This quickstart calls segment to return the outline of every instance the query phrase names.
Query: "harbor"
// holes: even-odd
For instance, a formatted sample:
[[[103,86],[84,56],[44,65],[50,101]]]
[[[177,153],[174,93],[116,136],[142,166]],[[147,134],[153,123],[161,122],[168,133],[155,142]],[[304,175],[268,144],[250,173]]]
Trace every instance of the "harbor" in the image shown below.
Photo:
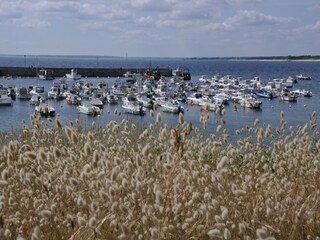
[[[160,113],[164,122],[170,126],[175,126],[178,122],[178,115],[169,111],[183,112],[185,120],[192,123],[195,127],[203,129],[202,116],[208,109],[205,133],[209,135],[213,133],[222,120],[226,122],[225,126],[231,137],[236,130],[249,126],[257,119],[266,124],[271,124],[276,127],[280,124],[279,117],[281,112],[284,112],[288,126],[297,126],[309,120],[313,111],[319,111],[319,90],[318,82],[320,78],[319,67],[319,62],[283,62],[239,61],[164,59],[128,60],[100,59],[99,65],[105,69],[122,69],[123,75],[112,77],[97,76],[93,77],[87,76],[80,70],[89,68],[96,69],[96,63],[93,58],[88,60],[69,58],[48,58],[38,69],[47,70],[47,76],[52,68],[63,69],[59,76],[45,80],[45,71],[41,72],[42,75],[26,77],[8,77],[4,75],[0,78],[0,84],[5,89],[17,89],[22,88],[22,94],[27,93],[30,88],[42,90],[48,99],[46,102],[55,109],[55,118],[59,117],[64,123],[79,120],[89,127],[93,122],[103,126],[106,122],[127,119],[145,126],[156,121],[150,114],[152,108],[148,107],[138,109],[125,107],[123,100],[124,94],[116,100],[107,93],[125,91],[136,96],[138,101],[143,102],[148,106],[148,98],[137,96],[151,81],[151,75],[136,73],[138,69],[170,69],[169,76],[161,75],[160,80],[153,80],[151,88],[155,95],[152,101],[158,105],[162,105],[165,95],[169,99],[179,100],[180,107],[168,103],[164,106],[158,106],[153,112],[153,116]],[[11,102],[9,106],[0,107],[1,132],[20,128],[23,123],[29,123],[30,114],[34,114],[36,110],[30,100],[20,100],[18,94],[16,100]],[[223,97],[218,91],[232,84],[236,87],[248,85],[247,90],[260,89],[254,93],[256,109],[250,107],[250,98],[237,102],[237,95],[233,94],[228,104],[223,104],[224,115],[216,114],[217,105],[209,102],[216,97]],[[85,104],[95,95],[102,95],[103,107],[99,113]],[[176,76],[178,68],[182,73],[189,69],[190,80],[177,80],[175,76],[170,76],[171,72]],[[19,58],[10,60],[12,66],[17,69],[23,69],[24,62]],[[283,88],[285,85],[293,97],[290,102],[290,94],[280,90],[269,93],[260,88],[270,89]],[[67,94],[74,86],[82,84],[81,91],[71,91],[75,93],[67,99]],[[178,96],[172,93],[180,88],[185,91],[185,95]],[[201,102],[197,104],[196,93],[201,96]],[[55,97],[58,93],[58,88],[63,96]],[[0,59],[0,65],[6,65],[4,61]],[[26,65],[35,63],[29,59]],[[136,77],[138,81],[133,81],[132,76]],[[167,87],[170,93],[164,93]],[[92,115],[83,114],[83,112],[92,113]],[[57,88],[59,82],[64,84]],[[313,97],[303,97],[309,94]],[[132,72],[126,71],[132,68]],[[46,111],[42,115],[48,115]],[[229,88],[227,94],[231,93]],[[309,76],[312,80],[307,80]]]

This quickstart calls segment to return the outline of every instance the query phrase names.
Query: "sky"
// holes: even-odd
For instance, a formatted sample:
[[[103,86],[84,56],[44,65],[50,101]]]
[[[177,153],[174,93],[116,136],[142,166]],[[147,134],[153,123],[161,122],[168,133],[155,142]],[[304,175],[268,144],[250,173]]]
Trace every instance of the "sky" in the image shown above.
[[[44,1],[32,0],[0,0],[0,54],[43,55],[80,55],[136,57],[237,57],[260,56],[315,55],[320,55],[320,0],[314,0],[104,0],[48,0]]]

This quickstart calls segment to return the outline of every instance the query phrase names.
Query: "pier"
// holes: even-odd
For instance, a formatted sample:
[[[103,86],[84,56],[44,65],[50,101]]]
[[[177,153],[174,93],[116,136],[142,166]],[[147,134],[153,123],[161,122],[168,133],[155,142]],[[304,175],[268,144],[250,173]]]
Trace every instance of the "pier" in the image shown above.
[[[124,73],[128,72],[144,74],[146,72],[151,70],[155,70],[159,71],[161,76],[172,76],[172,69],[166,68],[159,68],[155,69],[143,68],[138,69],[134,68],[76,68],[79,75],[80,73],[82,77],[122,77]],[[0,76],[21,77],[37,77],[39,72],[40,68],[30,67],[0,67]],[[70,73],[72,68],[42,68],[49,71],[55,77],[64,77],[66,73]]]

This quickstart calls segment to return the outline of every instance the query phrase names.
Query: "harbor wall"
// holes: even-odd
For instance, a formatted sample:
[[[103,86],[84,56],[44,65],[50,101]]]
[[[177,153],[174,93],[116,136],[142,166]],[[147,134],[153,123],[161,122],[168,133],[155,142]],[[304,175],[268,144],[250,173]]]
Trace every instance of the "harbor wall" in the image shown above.
[[[149,70],[148,68],[139,69],[127,68],[77,68],[77,72],[83,77],[122,77],[125,72],[129,71],[135,73],[140,73],[142,74]],[[31,67],[0,67],[0,76],[24,77],[37,77],[40,69]],[[54,77],[64,77],[66,73],[70,73],[72,68],[44,68],[51,72]],[[162,76],[172,76],[172,69],[166,68],[157,68]]]

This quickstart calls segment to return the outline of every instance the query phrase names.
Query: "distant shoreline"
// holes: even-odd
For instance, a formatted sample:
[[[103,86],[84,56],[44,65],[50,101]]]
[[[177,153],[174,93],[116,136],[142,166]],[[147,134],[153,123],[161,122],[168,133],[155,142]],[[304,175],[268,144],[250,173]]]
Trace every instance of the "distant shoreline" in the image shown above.
[[[319,61],[320,63],[320,59],[227,59],[230,61],[254,61],[269,62],[267,61],[272,62],[317,62]]]
[[[238,61],[277,61],[281,62],[286,61],[309,61],[307,62],[316,61],[320,61],[320,55],[302,55],[300,56],[265,56],[245,57],[199,57],[189,58],[187,59],[204,60],[219,60]]]

